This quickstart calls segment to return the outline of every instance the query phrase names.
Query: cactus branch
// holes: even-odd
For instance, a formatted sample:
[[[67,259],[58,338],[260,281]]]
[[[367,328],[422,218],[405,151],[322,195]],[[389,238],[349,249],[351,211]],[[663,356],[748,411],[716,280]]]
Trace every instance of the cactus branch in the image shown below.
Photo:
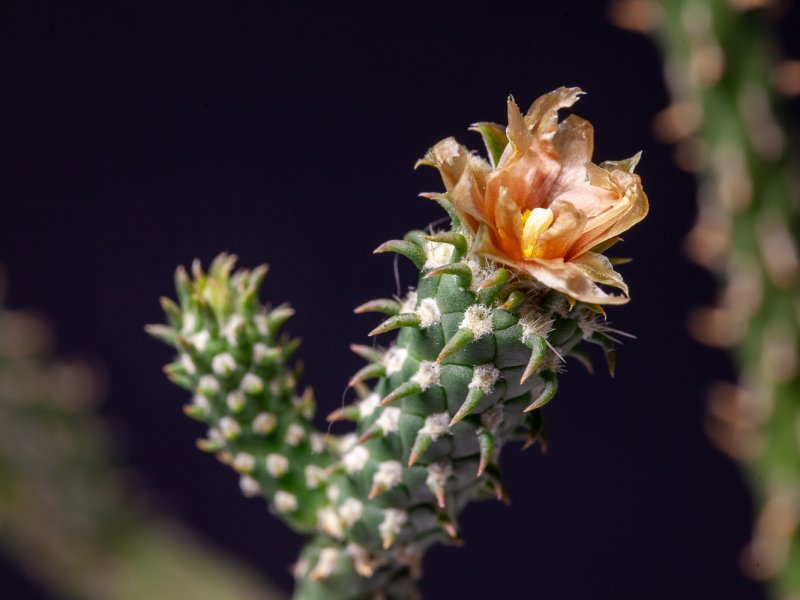
[[[699,218],[686,243],[690,256],[715,274],[721,288],[716,306],[696,310],[689,325],[696,339],[713,346],[730,349],[739,366],[739,381],[715,384],[709,399],[707,430],[714,443],[745,467],[759,510],[751,543],[742,552],[741,565],[747,574],[770,585],[775,598],[792,598],[800,594],[800,419],[800,372],[797,361],[800,330],[797,318],[800,301],[800,221],[798,211],[797,153],[784,122],[787,108],[777,88],[780,72],[771,28],[764,11],[754,9],[776,3],[682,0],[658,2],[617,2],[611,15],[619,25],[652,33],[663,51],[666,77],[674,102],[656,117],[655,130],[664,141],[674,143],[677,164],[699,175]]]
[[[256,303],[261,278],[246,270],[233,271],[233,257],[221,254],[206,273],[196,264],[190,276],[178,269],[179,305],[167,304],[170,326],[153,326],[149,332],[177,349],[177,356],[166,372],[194,395],[187,412],[209,425],[209,434],[200,445],[239,472],[245,495],[262,495],[292,528],[312,536],[295,567],[297,600],[415,598],[423,553],[434,543],[459,544],[458,516],[468,502],[485,496],[508,502],[498,461],[504,445],[511,440],[542,441],[542,409],[553,397],[564,358],[585,342],[602,345],[607,356],[613,356],[613,342],[598,303],[623,304],[628,298],[609,293],[599,285],[628,289],[601,252],[602,244],[645,216],[648,202],[633,168],[636,159],[591,166],[590,125],[574,116],[557,125],[557,110],[573,104],[581,90],[563,87],[538,99],[524,117],[510,100],[508,138],[504,127],[483,123],[474,127],[484,137],[491,163],[477,157],[449,138],[434,146],[420,163],[438,168],[448,192],[423,195],[436,200],[451,218],[450,227],[440,231],[414,231],[379,246],[375,253],[395,252],[411,260],[419,278],[404,298],[371,300],[355,310],[389,315],[370,332],[386,347],[352,346],[367,363],[350,378],[354,401],[328,415],[329,422],[356,421],[355,432],[323,436],[310,425],[314,406],[298,396],[285,342],[276,337],[274,310]],[[556,158],[564,163],[549,171]]]

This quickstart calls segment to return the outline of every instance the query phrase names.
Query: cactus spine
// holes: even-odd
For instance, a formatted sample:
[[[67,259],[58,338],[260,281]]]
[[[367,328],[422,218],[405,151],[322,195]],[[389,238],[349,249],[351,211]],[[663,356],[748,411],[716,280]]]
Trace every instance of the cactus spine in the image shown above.
[[[182,268],[177,271],[179,305],[163,300],[170,326],[151,326],[150,332],[175,347],[180,355],[166,370],[172,380],[195,394],[186,412],[210,425],[209,434],[199,445],[239,472],[245,495],[263,494],[274,511],[298,531],[313,535],[295,566],[297,599],[364,598],[414,598],[424,550],[433,543],[459,543],[458,514],[470,500],[487,497],[507,500],[497,461],[505,442],[518,439],[529,446],[542,438],[543,408],[556,393],[557,375],[568,355],[584,356],[579,346],[583,341],[601,346],[612,369],[615,345],[597,304],[581,302],[480,251],[487,232],[478,233],[462,219],[463,212],[447,194],[433,196],[451,217],[449,230],[411,231],[402,239],[383,243],[375,253],[396,253],[409,259],[419,271],[418,284],[403,298],[374,299],[356,308],[356,313],[379,312],[386,317],[369,335],[397,334],[383,346],[351,346],[367,363],[348,382],[357,400],[329,414],[329,422],[355,421],[354,433],[323,436],[312,428],[313,404],[310,393],[299,394],[289,358],[296,345],[276,332],[290,311],[259,306],[256,298],[266,269],[233,272],[233,257],[220,255],[205,274],[196,263],[190,277]],[[514,153],[502,127],[479,124],[495,165]],[[578,95],[564,87],[545,98],[548,102]],[[548,209],[540,208],[540,230],[547,229]],[[522,224],[532,213],[520,211],[514,217]],[[423,162],[437,165],[436,148]],[[581,289],[588,294],[605,294],[587,284]],[[566,285],[585,282],[579,272]],[[556,269],[571,269],[560,257]],[[462,152],[447,140],[449,151]]]

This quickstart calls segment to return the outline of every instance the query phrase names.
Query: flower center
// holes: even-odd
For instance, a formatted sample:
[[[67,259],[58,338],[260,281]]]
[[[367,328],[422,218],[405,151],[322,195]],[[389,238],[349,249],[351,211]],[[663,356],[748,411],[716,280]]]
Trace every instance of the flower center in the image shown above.
[[[522,237],[522,249],[525,257],[529,258],[533,255],[536,244],[541,235],[552,223],[554,219],[554,214],[549,208],[535,208],[531,210],[525,210],[521,215],[521,219],[523,228]]]

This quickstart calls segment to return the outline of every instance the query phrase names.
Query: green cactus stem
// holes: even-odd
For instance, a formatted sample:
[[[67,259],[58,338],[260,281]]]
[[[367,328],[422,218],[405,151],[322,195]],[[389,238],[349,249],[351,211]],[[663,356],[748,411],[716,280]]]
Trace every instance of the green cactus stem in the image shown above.
[[[376,253],[396,253],[410,260],[419,271],[418,283],[404,297],[371,300],[355,309],[357,313],[380,313],[382,320],[371,332],[382,344],[351,347],[367,363],[348,381],[356,400],[330,413],[329,422],[354,421],[355,431],[341,435],[323,435],[313,429],[311,394],[296,391],[297,372],[289,360],[296,345],[277,331],[289,310],[258,305],[258,293],[266,268],[233,271],[234,257],[220,254],[206,274],[196,262],[190,275],[180,267],[176,276],[179,304],[163,300],[170,325],[149,327],[150,333],[172,345],[179,354],[166,370],[171,379],[194,394],[186,413],[210,426],[200,445],[238,472],[243,493],[264,495],[273,511],[298,531],[312,536],[295,566],[296,600],[415,598],[423,552],[434,543],[459,544],[458,515],[468,502],[482,498],[507,499],[498,462],[504,443],[517,440],[529,446],[542,438],[543,407],[553,398],[565,359],[586,344],[599,345],[608,358],[613,356],[613,335],[598,307],[551,288],[512,266],[485,256],[477,249],[482,238],[460,218],[460,209],[443,194],[434,196],[451,217],[451,227],[442,231],[414,231],[378,247]],[[508,143],[502,128],[483,124],[480,128],[497,164]],[[604,292],[586,285],[580,289],[598,295]],[[559,257],[556,269],[572,269]],[[533,212],[518,211],[520,223]],[[579,273],[567,284],[584,283]],[[435,148],[426,162],[435,164]],[[576,94],[563,88],[553,94]]]
[[[666,77],[674,102],[656,118],[656,130],[664,141],[675,143],[677,163],[699,176],[699,219],[687,242],[690,255],[717,276],[721,289],[717,306],[697,310],[689,324],[696,338],[710,345],[730,349],[741,372],[737,383],[718,383],[711,392],[706,430],[721,449],[743,465],[756,500],[758,513],[751,542],[742,554],[742,567],[749,576],[767,583],[775,599],[786,600],[800,596],[800,371],[798,365],[800,283],[797,154],[783,122],[787,108],[776,87],[780,74],[773,32],[761,8],[773,3],[683,0],[666,0],[662,2],[618,2],[612,14],[619,25],[653,33],[664,55]]]

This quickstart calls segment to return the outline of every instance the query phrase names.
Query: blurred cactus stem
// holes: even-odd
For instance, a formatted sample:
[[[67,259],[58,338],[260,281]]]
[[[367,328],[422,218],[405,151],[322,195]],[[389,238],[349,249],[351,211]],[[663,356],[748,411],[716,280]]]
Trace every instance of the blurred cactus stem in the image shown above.
[[[101,387],[95,374],[85,364],[60,362],[51,358],[51,331],[41,320],[26,313],[3,309],[0,280],[0,548],[55,597],[80,600],[134,600],[165,598],[277,600],[283,597],[259,577],[208,546],[168,518],[154,514],[132,499],[136,495],[109,459],[109,433],[94,409]]]
[[[798,354],[800,307],[800,259],[798,251],[798,172],[797,140],[786,126],[787,110],[785,96],[800,92],[799,61],[780,60],[769,18],[779,11],[778,2],[747,0],[668,0],[658,3],[638,0],[613,3],[610,17],[620,26],[653,34],[664,54],[665,75],[674,102],[655,118],[655,131],[663,141],[674,143],[677,164],[699,175],[699,218],[686,243],[690,256],[716,274],[721,287],[717,305],[697,310],[690,319],[690,329],[697,339],[712,346],[729,348],[738,362],[740,376],[737,384],[719,383],[711,391],[706,430],[721,449],[743,465],[752,487],[758,510],[751,543],[743,550],[741,562],[747,575],[767,583],[778,600],[800,598],[800,376]]]

